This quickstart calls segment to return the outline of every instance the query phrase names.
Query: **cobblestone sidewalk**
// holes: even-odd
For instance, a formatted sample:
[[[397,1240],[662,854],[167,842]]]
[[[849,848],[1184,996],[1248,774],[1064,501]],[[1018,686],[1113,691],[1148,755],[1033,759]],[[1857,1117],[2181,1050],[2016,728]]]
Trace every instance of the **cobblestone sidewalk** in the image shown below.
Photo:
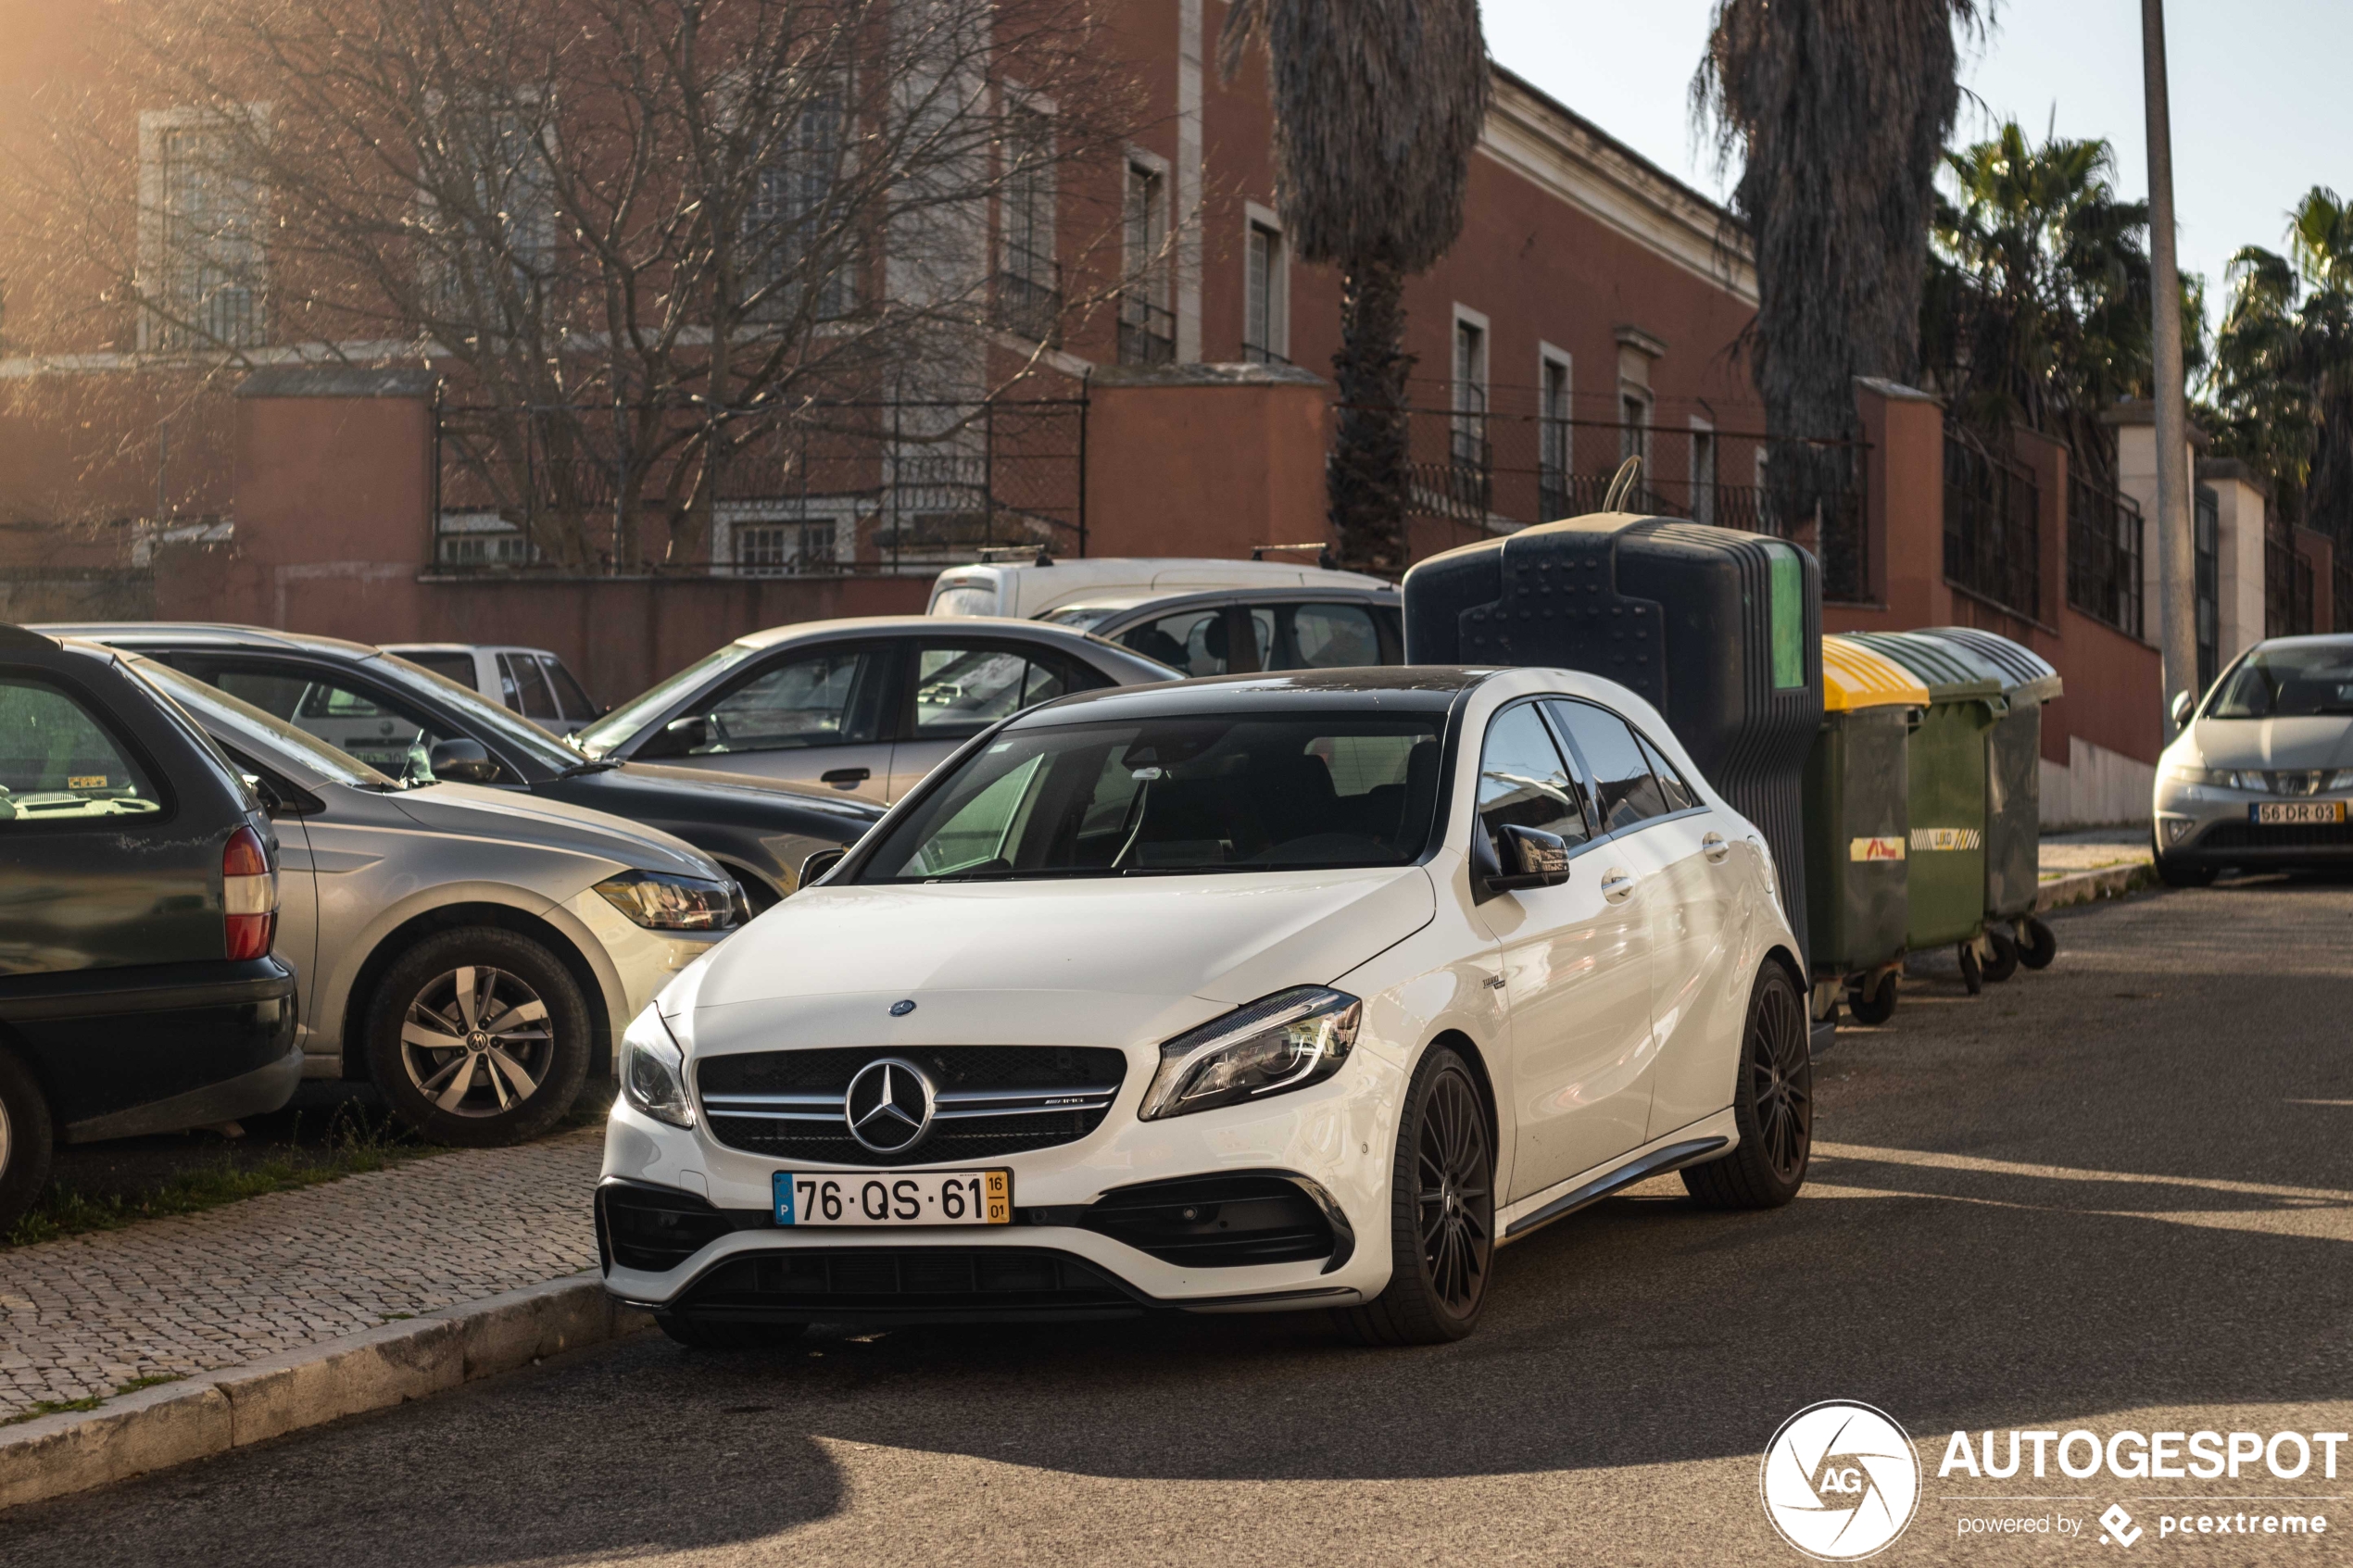
[[[251,1198],[206,1212],[0,1252],[0,1420],[40,1402],[107,1395],[132,1379],[234,1367],[290,1348],[331,1340],[394,1320],[513,1290],[593,1267],[596,1256],[589,1198],[598,1171],[602,1129],[591,1127],[517,1148],[448,1152],[309,1188]]]

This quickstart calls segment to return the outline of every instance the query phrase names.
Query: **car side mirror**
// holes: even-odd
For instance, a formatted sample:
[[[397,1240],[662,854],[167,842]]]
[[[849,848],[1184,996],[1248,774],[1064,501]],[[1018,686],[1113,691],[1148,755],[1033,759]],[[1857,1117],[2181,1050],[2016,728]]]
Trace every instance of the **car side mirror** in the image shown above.
[[[1482,897],[1498,893],[1564,884],[1570,879],[1570,859],[1567,842],[1555,834],[1507,823],[1497,835],[1499,843],[1490,844],[1483,831],[1477,835],[1475,874]]]
[[[2187,725],[2196,706],[2191,693],[2185,690],[2175,694],[2169,710],[2172,721],[2177,729]]]
[[[640,760],[686,756],[710,744],[711,723],[708,715],[691,714],[673,720],[648,737],[633,754]]]
[[[436,780],[473,784],[488,784],[497,780],[501,770],[479,741],[459,737],[438,742],[431,747],[428,756],[428,768]]]
[[[829,873],[845,859],[849,851],[846,847],[834,847],[817,851],[806,858],[801,865],[796,885],[797,889],[805,889]]]

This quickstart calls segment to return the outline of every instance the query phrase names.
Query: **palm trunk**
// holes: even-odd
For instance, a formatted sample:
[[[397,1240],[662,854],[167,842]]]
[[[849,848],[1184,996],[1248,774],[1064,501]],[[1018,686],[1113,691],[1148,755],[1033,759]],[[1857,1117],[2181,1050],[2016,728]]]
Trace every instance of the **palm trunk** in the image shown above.
[[[1403,571],[1408,558],[1405,521],[1409,482],[1406,381],[1416,358],[1403,350],[1403,270],[1389,261],[1376,261],[1351,268],[1343,277],[1340,350],[1333,358],[1340,406],[1335,448],[1327,471],[1328,505],[1344,567],[1392,574]]]

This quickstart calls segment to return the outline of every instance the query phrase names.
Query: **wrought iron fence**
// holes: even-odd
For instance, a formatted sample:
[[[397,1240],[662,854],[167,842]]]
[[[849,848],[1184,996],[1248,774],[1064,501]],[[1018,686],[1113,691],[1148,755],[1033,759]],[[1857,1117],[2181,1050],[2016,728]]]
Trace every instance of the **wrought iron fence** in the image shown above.
[[[2070,473],[2069,483],[2068,601],[2072,608],[2137,638],[2144,634],[2144,520],[2135,501]]]
[[[1408,408],[1408,515],[1454,525],[1466,534],[1482,535],[1600,509],[1620,463],[1636,452],[1645,458],[1639,483],[1623,505],[1634,510],[1789,538],[1811,546],[1821,559],[1825,597],[1852,603],[1868,597],[1868,567],[1859,483],[1865,447],[1852,448],[1857,487],[1804,516],[1763,481],[1764,436],[1752,432],[1718,430],[1703,424],[1628,423],[1545,412],[1532,389],[1446,387],[1449,405]]]
[[[1949,584],[2030,620],[2041,620],[2039,490],[2033,474],[2024,467],[1988,451],[1948,427],[1944,446],[1944,573]]]
[[[629,408],[443,408],[435,422],[434,567],[450,571],[667,572],[763,577],[932,571],[1010,546],[1085,553],[1086,401],[1082,398],[1007,398],[977,401],[844,399],[776,409],[662,408],[651,422]]]
[[[991,313],[997,325],[1021,337],[1057,349],[1062,345],[1062,320],[1065,305],[1061,263],[1017,246],[1007,246],[1005,265],[995,279]]]

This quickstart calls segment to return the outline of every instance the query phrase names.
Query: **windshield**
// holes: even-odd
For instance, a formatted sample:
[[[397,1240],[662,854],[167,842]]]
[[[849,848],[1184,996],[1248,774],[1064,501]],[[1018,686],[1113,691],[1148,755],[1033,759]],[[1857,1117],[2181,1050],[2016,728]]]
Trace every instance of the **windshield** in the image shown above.
[[[162,694],[196,717],[206,730],[226,733],[233,744],[267,752],[272,749],[327,781],[361,788],[388,790],[399,787],[393,779],[312,734],[195,677],[158,662],[143,659],[124,661]]]
[[[884,839],[858,879],[862,882],[1054,878],[1404,865],[1422,853],[1435,812],[1442,716],[1312,715],[1217,716],[1013,730],[965,762]]]
[[[574,734],[571,742],[585,758],[598,759],[631,737],[641,727],[677,700],[689,688],[700,685],[706,679],[752,656],[756,649],[741,643],[728,644],[668,678]]]
[[[932,615],[982,617],[994,615],[998,609],[999,593],[993,584],[952,586],[939,590],[926,612]]]
[[[1042,612],[1032,619],[1085,631],[1090,630],[1116,613],[1118,607],[1094,606],[1069,606]]]
[[[579,765],[582,758],[554,734],[509,709],[484,697],[481,693],[395,655],[379,654],[371,666],[396,684],[434,698],[458,710],[468,721],[541,768],[559,773]]]
[[[2205,716],[2221,720],[2353,714],[2353,641],[2261,647],[2249,654],[2231,675]]]

